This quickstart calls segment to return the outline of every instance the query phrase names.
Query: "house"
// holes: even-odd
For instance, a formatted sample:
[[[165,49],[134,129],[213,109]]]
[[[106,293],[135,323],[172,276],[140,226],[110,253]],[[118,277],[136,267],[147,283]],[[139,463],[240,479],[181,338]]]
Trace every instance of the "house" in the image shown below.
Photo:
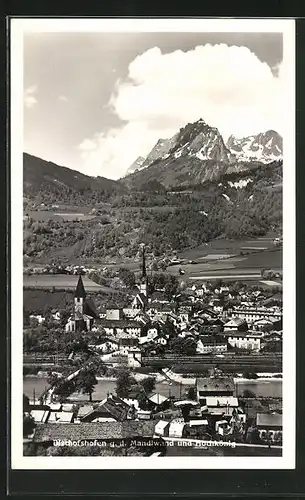
[[[281,444],[282,440],[282,415],[277,413],[268,414],[266,413],[258,413],[256,417],[256,425],[259,432],[260,439],[263,441],[270,442]]]
[[[32,322],[36,322],[37,320],[38,324],[42,324],[45,320],[45,318],[41,315],[30,315],[29,317],[30,323]]]
[[[90,345],[88,346],[92,348],[95,350],[104,354],[104,353],[108,353],[116,351],[119,347],[119,343],[117,340],[105,338],[104,340],[100,340],[102,341],[98,344],[94,345]]]
[[[105,331],[107,335],[116,336],[114,337],[118,338],[118,334],[122,333],[126,333],[132,335],[140,336],[142,330],[142,326],[137,322],[132,320],[122,319],[108,320],[110,319],[105,319],[100,321],[100,325]]]
[[[239,406],[238,398],[230,396],[211,396],[206,398],[206,405],[202,409],[203,413],[205,412],[215,419],[222,418],[231,420],[232,416],[238,415],[238,418],[244,423],[246,420],[246,415],[242,409]]]
[[[106,317],[105,319],[109,321],[118,321],[123,319],[123,310],[119,308],[113,308],[111,309],[106,309]]]
[[[119,332],[117,335],[117,339],[119,343],[119,351],[122,353],[128,354],[129,349],[132,347],[137,347],[139,343],[139,339],[138,335],[134,334],[130,334],[126,332]]]
[[[183,422],[172,421],[170,424],[168,432],[169,437],[174,438],[183,438],[187,436],[187,429],[185,423]]]
[[[101,307],[99,311],[99,318],[101,319],[105,319],[106,317],[106,308],[102,307]]]
[[[147,296],[142,292],[139,292],[134,298],[131,304],[131,308],[135,309],[136,310],[145,310],[147,306],[148,302]]]
[[[169,303],[169,302],[164,293],[165,292],[157,291],[159,290],[152,292],[150,299],[149,298],[149,303],[156,303],[156,302],[165,304]]]
[[[150,323],[151,320],[148,314],[147,314],[143,311],[139,311],[133,318],[133,320],[142,324],[142,325],[146,325]]]
[[[232,318],[227,322],[225,323],[224,328],[224,332],[231,331],[241,331],[243,332],[248,330],[248,326],[246,320],[242,318],[234,317],[236,318]]]
[[[110,394],[109,396],[96,406],[93,410],[89,410],[89,412],[81,417],[81,422],[98,422],[117,421],[121,422],[127,419],[128,411],[129,413],[130,406],[121,399],[114,395]]]
[[[148,327],[147,334],[147,338],[152,340],[157,338],[159,333],[157,327],[150,327],[149,329]]]
[[[173,312],[173,307],[171,304],[167,304],[155,303],[156,304],[151,304],[149,308],[147,310],[147,314],[149,315],[150,319],[155,319],[160,318],[166,321],[167,317]]]
[[[61,317],[60,316],[60,312],[58,311],[54,311],[53,313],[53,310],[51,314],[54,321],[60,321]]]
[[[150,410],[143,410],[139,409],[137,412],[137,418],[140,420],[150,420],[151,418],[151,414],[152,414]]]
[[[273,322],[271,319],[262,318],[253,322],[252,327],[253,330],[263,331],[264,332],[271,331],[273,328],[274,323]]]
[[[277,307],[269,307],[271,308],[263,307],[234,307],[232,314],[233,317],[244,319],[251,324],[255,321],[262,319],[269,319],[282,320],[282,312],[281,308]]]
[[[245,349],[253,351],[259,351],[261,343],[261,333],[255,332],[249,332],[245,333],[236,331],[227,335],[227,341],[232,347],[236,347],[240,349]]]
[[[206,405],[206,398],[209,396],[233,396],[235,392],[235,388],[234,379],[231,377],[207,377],[203,378],[196,378],[196,387],[197,399],[201,405]]]
[[[169,436],[169,432],[170,422],[168,421],[163,420],[159,420],[156,425],[155,428],[155,435],[158,436],[163,436],[167,437]]]
[[[200,335],[197,342],[196,352],[199,354],[218,353],[222,353],[227,351],[227,340],[222,336]]]
[[[123,313],[126,318],[135,318],[141,311],[141,309],[139,307],[138,309],[134,307],[125,307],[127,308],[123,308]]]
[[[167,345],[168,341],[166,337],[163,335],[161,335],[154,339],[154,340],[157,344],[164,345],[164,346]]]
[[[138,347],[134,346],[132,346],[128,349],[127,356],[127,363],[129,367],[134,368],[141,367],[142,365],[142,355],[141,351]]]

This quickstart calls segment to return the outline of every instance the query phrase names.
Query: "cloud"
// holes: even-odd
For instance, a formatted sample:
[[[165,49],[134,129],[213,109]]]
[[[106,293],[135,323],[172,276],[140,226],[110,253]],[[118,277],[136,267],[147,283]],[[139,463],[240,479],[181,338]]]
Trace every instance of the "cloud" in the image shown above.
[[[24,103],[25,107],[30,108],[31,108],[38,103],[38,102],[35,95],[35,93],[36,95],[38,90],[37,85],[33,85],[24,90]]]
[[[58,99],[60,100],[58,101],[67,102],[68,102],[68,98],[64,95],[60,95]]]
[[[107,133],[98,133],[82,143],[81,150],[84,171],[89,174],[95,172],[108,177],[117,178],[123,175],[130,164],[140,155],[146,156],[158,139],[173,136],[181,126],[202,118],[209,124],[218,128],[225,139],[232,133],[237,136],[244,136],[275,128],[281,134],[283,117],[281,111],[281,103],[283,98],[281,76],[282,64],[273,70],[246,47],[207,44],[186,52],[180,50],[164,55],[158,47],[153,48],[138,56],[130,63],[127,77],[123,80],[118,80],[109,104],[112,111],[123,123],[121,127],[112,129]],[[92,141],[90,150],[85,150],[84,145],[88,140]]]

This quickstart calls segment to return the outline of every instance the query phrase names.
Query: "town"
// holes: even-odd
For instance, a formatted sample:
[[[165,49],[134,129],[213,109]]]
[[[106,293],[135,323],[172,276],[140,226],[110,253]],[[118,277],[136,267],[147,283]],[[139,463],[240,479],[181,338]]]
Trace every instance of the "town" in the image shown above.
[[[282,439],[282,296],[280,292],[252,284],[215,280],[211,282],[182,282],[166,272],[148,275],[144,244],[141,250],[141,273],[129,290],[124,289],[125,303],[102,303],[85,289],[84,272],[79,267],[75,282],[74,297],[69,310],[50,309],[46,314],[31,314],[24,319],[24,383],[33,381],[33,389],[23,396],[24,455],[138,455],[142,456],[178,454],[281,455]],[[40,392],[35,389],[34,376],[39,372],[45,375],[46,385]],[[96,388],[104,381],[109,386],[101,395]]]

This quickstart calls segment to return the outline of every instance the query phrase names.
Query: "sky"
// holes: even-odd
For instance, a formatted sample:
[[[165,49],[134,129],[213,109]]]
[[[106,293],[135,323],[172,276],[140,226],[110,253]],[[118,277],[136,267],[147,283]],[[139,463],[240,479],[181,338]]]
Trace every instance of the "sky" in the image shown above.
[[[123,176],[128,168],[138,156],[146,156],[159,139],[171,137],[182,127],[201,118],[211,126],[218,128],[226,141],[230,134],[243,137],[272,129],[281,133],[284,118],[281,113],[283,69],[283,42],[281,33],[92,33],[35,33],[24,34],[24,151],[44,159],[89,175],[117,179]]]

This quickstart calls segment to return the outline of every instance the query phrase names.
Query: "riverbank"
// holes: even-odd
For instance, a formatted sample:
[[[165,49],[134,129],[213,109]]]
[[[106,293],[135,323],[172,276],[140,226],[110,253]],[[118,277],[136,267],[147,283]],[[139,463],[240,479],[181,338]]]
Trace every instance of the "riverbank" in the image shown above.
[[[234,383],[243,382],[255,383],[256,382],[273,382],[282,381],[282,378],[274,377],[263,377],[251,378],[235,377],[234,379]]]
[[[165,382],[166,378],[163,374],[158,373],[149,373],[145,374],[134,372],[132,372],[132,376],[136,379],[135,380],[139,382],[149,377],[153,377],[157,383]],[[49,376],[49,372],[41,371],[40,371],[36,374],[27,374],[22,377],[25,379],[45,379]],[[114,376],[96,376],[97,381],[105,381],[116,382],[116,377]],[[54,373],[60,373],[58,372],[54,371]]]

